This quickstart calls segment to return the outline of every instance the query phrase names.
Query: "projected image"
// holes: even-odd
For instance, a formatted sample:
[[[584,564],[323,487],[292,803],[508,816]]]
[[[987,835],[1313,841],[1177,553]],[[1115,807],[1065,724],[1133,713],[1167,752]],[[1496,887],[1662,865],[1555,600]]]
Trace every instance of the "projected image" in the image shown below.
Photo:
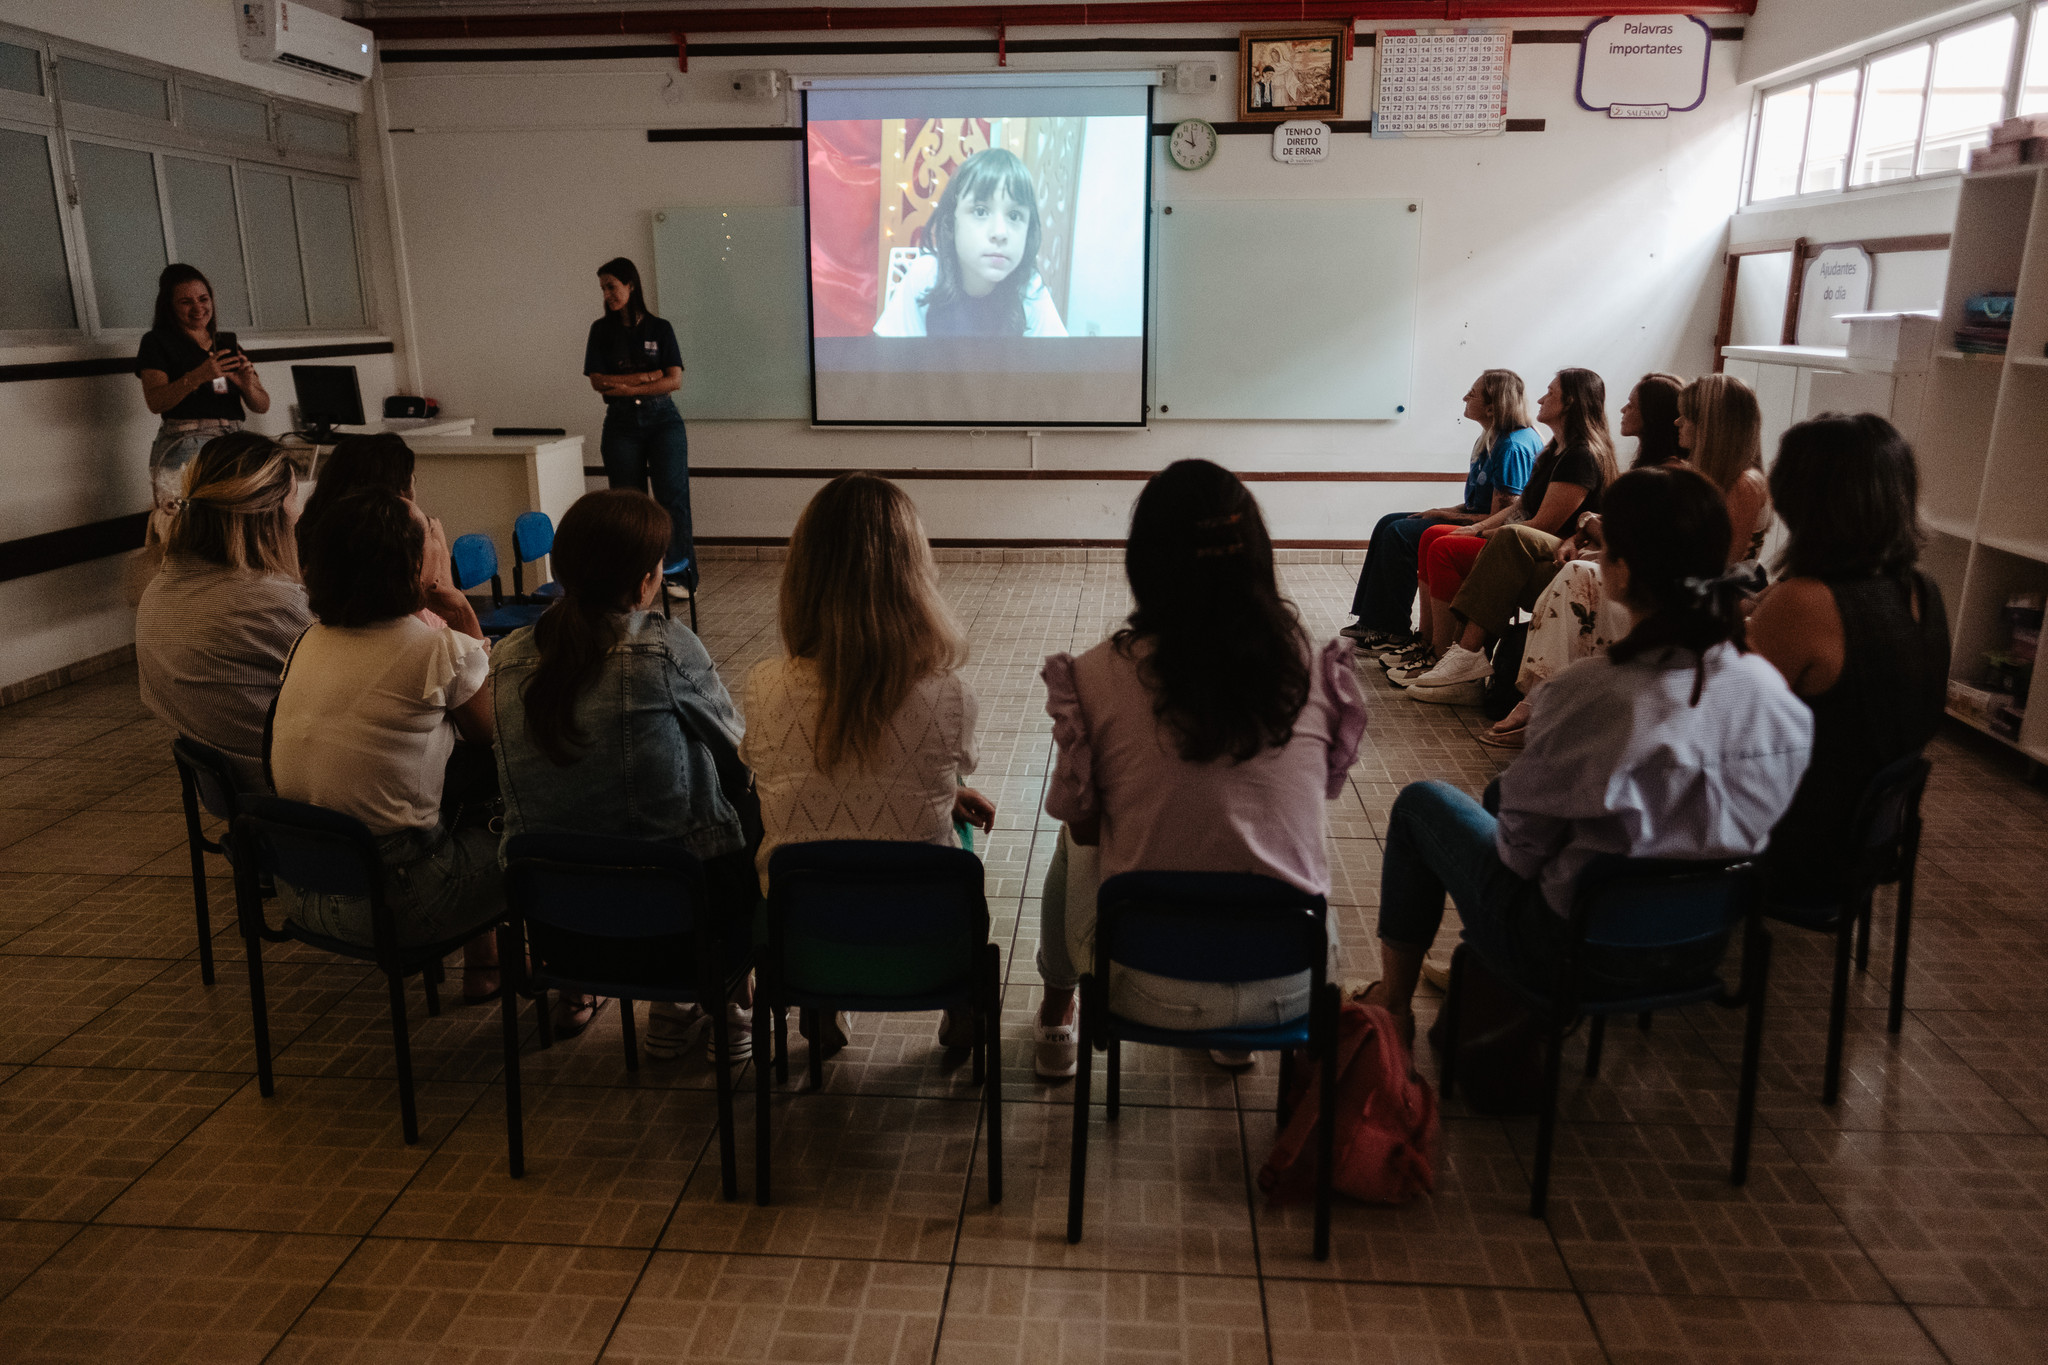
[[[813,328],[817,337],[969,337],[1034,339],[1142,336],[1144,311],[1144,197],[1148,149],[1144,117],[1038,116],[832,120],[808,125]]]

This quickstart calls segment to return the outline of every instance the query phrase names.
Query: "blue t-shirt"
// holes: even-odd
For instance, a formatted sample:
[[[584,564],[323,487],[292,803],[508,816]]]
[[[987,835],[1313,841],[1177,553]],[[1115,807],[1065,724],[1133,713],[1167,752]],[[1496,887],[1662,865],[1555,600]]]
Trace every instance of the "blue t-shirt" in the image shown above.
[[[1520,494],[1529,479],[1534,462],[1542,447],[1542,442],[1534,428],[1524,428],[1502,435],[1483,456],[1471,464],[1465,487],[1464,510],[1489,515],[1492,511],[1495,492],[1513,496]]]

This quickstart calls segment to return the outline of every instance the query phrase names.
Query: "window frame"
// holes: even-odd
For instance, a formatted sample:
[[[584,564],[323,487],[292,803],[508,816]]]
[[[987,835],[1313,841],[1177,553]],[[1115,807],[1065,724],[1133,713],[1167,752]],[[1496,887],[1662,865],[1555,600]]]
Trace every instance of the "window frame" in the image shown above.
[[[347,335],[378,330],[365,242],[360,158],[364,116],[111,52],[13,25],[0,24],[0,40],[38,52],[44,94],[0,90],[0,128],[42,137],[49,155],[75,323],[71,328],[0,329],[0,348],[138,340],[147,329],[101,326],[72,145],[81,140],[149,154],[157,186],[159,211],[168,260],[179,260],[165,161],[168,156],[226,164],[230,169],[239,249],[249,286],[252,317],[261,317],[250,250],[243,176],[245,168],[342,184],[348,196],[354,231],[351,249],[364,320],[353,326],[313,326],[310,275],[302,240],[296,240],[307,325],[272,326],[251,321],[248,331],[298,337]],[[61,66],[67,59],[111,67],[167,82],[169,117],[159,120],[61,98]],[[185,91],[201,91],[264,106],[266,135],[261,141],[212,130],[188,130]],[[283,127],[287,110],[344,124],[350,148],[344,157],[291,146]],[[294,193],[294,232],[298,225]]]
[[[2016,21],[2001,102],[2000,120],[2013,117],[2025,79],[2025,62],[2037,25],[2048,25],[2048,5],[2039,0],[2028,1],[1878,48],[1754,92],[1738,202],[1741,209],[1774,208],[1875,192],[1887,192],[1967,175],[1967,163],[1955,169],[1924,171],[1918,170],[1924,152],[1938,45],[1948,38],[2012,18]],[[1803,86],[1816,90],[1821,83],[1852,70],[1859,72],[1843,186],[1829,190],[1796,190],[1791,194],[1757,198],[1755,179],[1761,155],[1762,108],[1766,99]],[[1911,171],[1905,175],[1859,184],[1854,179],[1864,143],[1864,117],[1870,92],[1870,68],[1874,64],[1924,45],[1929,50],[1917,127],[1911,151]],[[1803,186],[1809,153],[1815,97],[1810,95],[1793,184]]]

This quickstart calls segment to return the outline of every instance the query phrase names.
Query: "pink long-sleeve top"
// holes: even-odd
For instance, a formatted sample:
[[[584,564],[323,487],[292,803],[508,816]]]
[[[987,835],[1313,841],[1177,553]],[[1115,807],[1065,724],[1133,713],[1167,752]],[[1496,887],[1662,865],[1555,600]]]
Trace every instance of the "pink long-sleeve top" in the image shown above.
[[[1047,657],[1042,671],[1058,752],[1046,803],[1048,813],[1069,824],[1100,815],[1100,871],[1103,878],[1134,870],[1241,872],[1268,875],[1318,895],[1330,891],[1325,802],[1339,796],[1364,734],[1367,713],[1351,669],[1350,643],[1337,639],[1310,658],[1311,690],[1288,743],[1240,763],[1226,757],[1204,763],[1186,762],[1153,714],[1153,699],[1140,677],[1137,661],[1106,640],[1078,657],[1063,653]]]

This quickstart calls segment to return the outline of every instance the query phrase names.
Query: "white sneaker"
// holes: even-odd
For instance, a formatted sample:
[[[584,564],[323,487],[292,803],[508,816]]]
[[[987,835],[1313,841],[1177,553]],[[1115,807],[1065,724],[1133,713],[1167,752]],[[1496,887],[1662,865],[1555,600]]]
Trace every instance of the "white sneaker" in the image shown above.
[[[1209,1055],[1215,1064],[1227,1070],[1240,1071],[1252,1067],[1255,1062],[1254,1054],[1249,1051],[1228,1051],[1211,1049]]]
[[[647,1021],[641,1035],[642,1052],[650,1059],[671,1060],[697,1045],[698,1040],[709,1031],[710,1017],[699,1005],[660,1001],[649,1003]]]
[[[669,599],[676,601],[686,601],[692,596],[692,592],[688,585],[678,581],[664,581],[664,589]]]
[[[751,1058],[753,1042],[752,1035],[753,1011],[728,1001],[727,1010],[728,1032],[728,1060],[736,1064]],[[707,1061],[715,1066],[717,1061],[716,1038],[707,1028],[705,1051]]]
[[[1482,706],[1485,700],[1486,686],[1483,680],[1430,686],[1425,686],[1418,682],[1405,690],[1405,696],[1413,700],[1432,704],[1462,706]]]
[[[1034,1071],[1038,1077],[1049,1080],[1069,1079],[1077,1075],[1079,1059],[1079,1030],[1076,1022],[1047,1025],[1034,1018],[1033,1031],[1035,1048]]]
[[[1409,685],[1413,687],[1437,687],[1460,683],[1482,682],[1491,676],[1491,666],[1484,654],[1453,643],[1433,668],[1411,679]]]

